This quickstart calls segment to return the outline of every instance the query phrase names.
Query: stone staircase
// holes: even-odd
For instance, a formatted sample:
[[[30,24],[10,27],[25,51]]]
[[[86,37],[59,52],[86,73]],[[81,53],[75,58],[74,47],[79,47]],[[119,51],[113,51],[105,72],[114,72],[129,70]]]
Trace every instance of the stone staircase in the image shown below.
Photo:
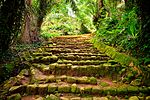
[[[63,36],[54,38],[50,40],[48,44],[30,53],[30,58],[28,61],[30,65],[30,69],[25,69],[20,72],[20,74],[15,77],[10,78],[3,87],[6,91],[1,94],[4,100],[129,100],[150,100],[150,87],[140,86],[134,86],[121,82],[122,76],[119,72],[125,67],[120,64],[101,52],[95,48],[93,46],[90,42],[91,34],[84,34],[86,35],[70,36]]]

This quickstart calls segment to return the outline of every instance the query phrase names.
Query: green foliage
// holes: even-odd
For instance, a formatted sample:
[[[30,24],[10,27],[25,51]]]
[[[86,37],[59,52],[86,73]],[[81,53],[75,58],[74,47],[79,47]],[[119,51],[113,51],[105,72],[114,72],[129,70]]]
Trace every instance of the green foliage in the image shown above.
[[[112,16],[104,18],[105,19],[99,19],[99,24],[98,22],[99,29],[96,34],[99,37],[104,37],[106,42],[109,44],[116,46],[120,46],[124,48],[125,50],[129,50],[134,49],[135,45],[136,47],[136,42],[137,36],[140,30],[140,24],[139,26],[137,16],[136,14],[137,10],[138,9],[134,8],[129,11],[121,12],[123,13],[116,14],[117,10],[114,11]]]
[[[41,34],[41,38],[42,37],[45,39],[52,38],[53,37],[60,36],[60,34],[54,33],[56,34],[52,33],[54,34],[48,33],[45,33]]]

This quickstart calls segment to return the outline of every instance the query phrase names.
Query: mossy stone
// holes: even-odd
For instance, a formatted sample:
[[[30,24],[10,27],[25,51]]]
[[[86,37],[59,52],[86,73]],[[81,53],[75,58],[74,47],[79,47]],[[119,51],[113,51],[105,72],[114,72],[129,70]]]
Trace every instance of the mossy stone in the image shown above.
[[[71,100],[68,98],[64,97],[60,97],[60,100]]]
[[[60,100],[60,98],[52,94],[48,95],[47,95],[45,99],[46,100]]]
[[[37,93],[38,89],[37,90],[37,85],[35,84],[33,85],[27,85],[26,92],[27,90],[27,94],[33,94],[33,95]]]
[[[88,83],[88,79],[85,75],[84,77],[77,78],[77,83],[85,84]]]
[[[93,98],[91,97],[83,97],[85,98],[81,98],[81,100],[93,100]]]
[[[94,94],[100,94],[104,91],[98,87],[93,87],[91,93]]]
[[[68,75],[67,80],[67,82],[72,83],[76,83],[76,78],[74,77],[69,77]]]
[[[131,100],[138,100],[140,99],[136,96],[132,96],[128,99]]]
[[[57,91],[58,87],[54,84],[49,84],[48,87],[48,93],[55,93]]]
[[[60,85],[58,88],[58,92],[63,93],[61,92],[68,93],[69,93],[71,89],[72,88],[68,85]]]
[[[9,91],[11,94],[15,94],[16,93],[25,91],[25,86],[21,85],[22,86],[14,86],[9,89]]]
[[[70,98],[70,100],[81,100],[81,98],[79,97],[72,97],[74,98]]]
[[[93,97],[93,100],[110,100],[106,97]]]
[[[128,88],[127,86],[128,93],[134,93],[132,94],[137,93],[139,92],[138,87],[133,86],[129,86]]]
[[[99,85],[103,87],[105,87],[109,86],[109,84],[105,82],[103,82],[101,81]]]
[[[94,77],[90,77],[88,80],[90,84],[97,84],[97,79]]]
[[[118,88],[117,89],[117,93],[120,94],[128,94],[128,92],[127,87],[120,87]]]
[[[17,94],[14,94],[8,97],[7,100],[21,100],[21,96],[18,92]]]
[[[48,84],[39,84],[37,88],[38,88],[38,93],[41,95],[46,94],[48,91]]]
[[[72,93],[76,93],[77,87],[77,85],[76,84],[72,84],[71,87],[71,91]]]
[[[82,92],[80,93],[90,94],[92,91],[92,87],[82,87],[80,91]]]
[[[147,95],[146,100],[150,100],[150,96],[148,96]]]

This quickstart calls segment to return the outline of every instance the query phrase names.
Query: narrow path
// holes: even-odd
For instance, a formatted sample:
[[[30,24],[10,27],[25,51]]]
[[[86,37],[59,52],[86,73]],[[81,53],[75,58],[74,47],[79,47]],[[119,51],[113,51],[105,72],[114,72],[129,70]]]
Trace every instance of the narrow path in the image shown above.
[[[150,96],[148,96],[148,92],[150,91],[150,87],[141,87],[133,86],[120,82],[122,77],[118,72],[123,68],[120,64],[116,62],[112,59],[95,48],[93,46],[90,42],[91,34],[84,34],[86,35],[70,36],[64,36],[53,38],[47,45],[40,48],[34,52],[31,53],[31,57],[30,64],[31,68],[22,70],[20,74],[15,77],[10,79],[4,86],[8,91],[6,98],[10,100],[68,100],[128,100],[126,99],[133,100],[150,100]]]

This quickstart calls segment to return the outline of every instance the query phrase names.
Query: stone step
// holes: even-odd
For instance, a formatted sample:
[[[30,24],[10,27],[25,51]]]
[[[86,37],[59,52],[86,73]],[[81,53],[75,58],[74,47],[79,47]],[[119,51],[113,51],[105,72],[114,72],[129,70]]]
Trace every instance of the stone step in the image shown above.
[[[99,61],[104,60],[109,60],[110,58],[106,56],[107,57],[103,56],[105,57],[101,56],[86,56],[72,55],[66,55],[68,56],[59,55],[59,59],[70,60],[74,61],[77,60],[77,61],[82,60],[101,60]]]
[[[62,53],[99,53],[99,51],[98,50],[90,49],[68,49],[64,48],[60,49],[56,48],[55,50],[55,48],[51,49],[49,48],[45,48],[45,51],[48,52],[52,52],[53,54]]]
[[[32,84],[26,85],[14,86],[9,89],[9,94],[21,93],[19,94],[24,95],[24,94],[29,95],[44,95],[52,93],[66,93],[83,94],[87,94],[103,96],[109,95],[116,96],[123,95],[121,96],[130,95],[139,95],[141,93],[145,94],[145,95],[150,93],[150,87],[141,87],[133,86],[125,84],[124,84],[121,86],[105,86],[105,87],[100,85],[96,85],[78,84],[71,84],[63,82],[58,82],[56,83],[39,84]]]
[[[61,55],[59,56],[67,56],[71,55],[76,56],[85,56],[89,57],[94,56],[99,57],[97,56],[105,57],[109,57],[105,54],[97,53],[59,53],[61,54],[56,54],[57,56]]]
[[[51,94],[44,96],[37,95],[21,96],[18,92],[17,94],[13,94],[11,95],[7,98],[5,99],[10,100],[149,100],[150,96],[137,96],[139,95],[135,96],[134,95],[132,96],[113,96],[109,95],[105,96],[96,96],[88,95],[84,95],[69,93],[63,93],[55,94]]]
[[[62,75],[61,76],[55,75],[45,75],[40,71],[36,69],[34,69],[34,73],[32,73],[33,76],[31,77],[35,77],[31,80],[34,81],[35,81],[41,84],[41,83],[45,83],[58,82],[65,82],[70,83],[85,84],[96,84],[94,85],[99,84],[100,80],[100,79],[93,77],[82,76],[80,77],[76,76],[72,76]]]
[[[124,67],[123,67],[118,64],[112,65],[109,63],[105,63],[101,65],[83,65],[85,66],[75,65],[77,66],[70,64],[61,64],[56,63],[48,65],[40,64],[32,64],[33,67],[38,69],[42,72],[47,75],[53,74],[54,75],[62,75],[77,76],[86,76],[93,77],[91,76],[96,77],[101,77],[108,76],[112,78],[113,79],[118,80],[119,76],[120,76],[122,75],[118,74]]]
[[[58,60],[57,63],[60,64],[66,64],[79,65],[98,65],[103,64],[109,62],[105,60],[104,61],[96,60],[83,60],[79,61],[65,60]]]
[[[59,45],[55,46],[47,46],[44,48],[52,48],[50,49],[55,48],[64,48],[77,49],[81,49],[86,48],[84,49],[88,48],[86,49],[92,49],[94,47],[91,45]]]

